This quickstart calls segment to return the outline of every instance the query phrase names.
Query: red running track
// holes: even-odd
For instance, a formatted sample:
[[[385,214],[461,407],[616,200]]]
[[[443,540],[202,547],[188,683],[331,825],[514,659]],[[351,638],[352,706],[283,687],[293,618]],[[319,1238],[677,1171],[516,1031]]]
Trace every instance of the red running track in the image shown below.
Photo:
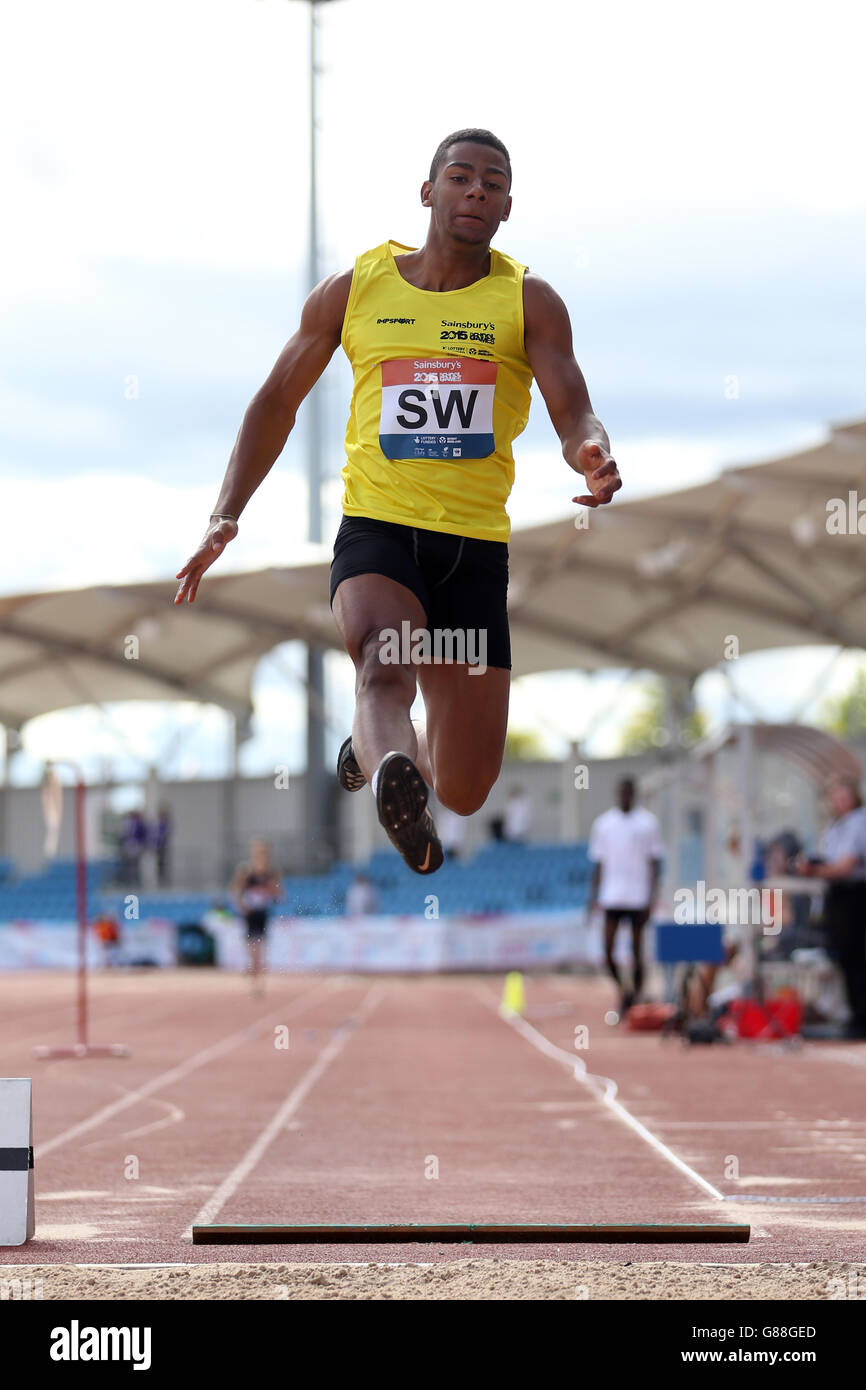
[[[3,1264],[419,1260],[485,1257],[752,1262],[863,1258],[866,1215],[866,1046],[809,1043],[795,1053],[776,1046],[691,1048],[604,1024],[611,988],[603,981],[557,976],[528,979],[526,1020],[510,1024],[497,1014],[501,978],[272,977],[264,998],[252,998],[245,980],[223,973],[102,974],[93,981],[91,1040],[130,1044],[130,1059],[35,1062],[32,1046],[72,1040],[74,984],[70,976],[13,974],[0,978],[0,1074],[33,1076],[38,1236],[28,1246],[3,1250]],[[750,1222],[754,1237],[748,1246],[191,1246],[192,1223],[223,1223],[554,1222],[559,1223]],[[607,1082],[574,1079],[574,1058]],[[575,1028],[588,1029],[587,1047],[575,1050]]]

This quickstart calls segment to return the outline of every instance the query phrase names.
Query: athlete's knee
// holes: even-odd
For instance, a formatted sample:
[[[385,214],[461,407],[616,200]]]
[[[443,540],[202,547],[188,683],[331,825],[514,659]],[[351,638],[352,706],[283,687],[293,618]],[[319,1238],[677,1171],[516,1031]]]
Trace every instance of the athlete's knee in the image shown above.
[[[495,780],[491,781],[485,778],[461,778],[457,776],[437,777],[435,779],[435,790],[438,800],[448,809],[462,816],[472,815],[484,805]]]

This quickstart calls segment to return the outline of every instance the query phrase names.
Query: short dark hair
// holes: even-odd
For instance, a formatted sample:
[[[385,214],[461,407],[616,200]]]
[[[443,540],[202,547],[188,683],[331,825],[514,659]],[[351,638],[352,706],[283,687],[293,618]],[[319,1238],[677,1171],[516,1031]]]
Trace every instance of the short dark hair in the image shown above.
[[[837,786],[843,786],[847,788],[855,801],[857,807],[863,807],[863,800],[859,781],[856,777],[849,775],[841,774],[832,778],[828,787],[828,791]]]
[[[429,178],[433,183],[446,160],[447,154],[452,145],[462,142],[470,142],[489,146],[497,150],[504,158],[507,167],[509,184],[511,184],[512,174],[510,157],[507,149],[501,140],[490,131],[482,128],[464,128],[449,135],[439,144],[431,162]]]

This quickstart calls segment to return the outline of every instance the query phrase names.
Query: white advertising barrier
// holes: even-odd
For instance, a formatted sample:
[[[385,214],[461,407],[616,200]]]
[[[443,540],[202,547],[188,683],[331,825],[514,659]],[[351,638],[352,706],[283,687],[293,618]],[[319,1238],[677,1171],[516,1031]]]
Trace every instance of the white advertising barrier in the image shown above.
[[[33,1151],[31,1100],[31,1080],[27,1078],[0,1078],[0,1247],[22,1245],[34,1235],[35,1226]]]
[[[496,970],[577,963],[600,966],[604,959],[600,916],[588,920],[582,908],[531,914],[452,915],[430,920],[422,916],[276,917],[269,924],[266,941],[268,968],[286,971],[433,972],[449,970]],[[77,966],[77,928],[74,922],[0,921],[0,970],[54,968],[71,969]],[[177,926],[166,918],[147,917],[138,922],[121,922],[122,941],[110,958],[92,931],[88,936],[87,951],[88,969],[138,965],[174,966],[177,960]],[[217,966],[240,971],[249,967],[244,921],[220,910],[202,914],[198,921],[215,939]],[[617,936],[616,958],[624,963],[630,959],[630,932],[624,927]],[[652,959],[654,933],[646,930],[646,959]]]
[[[76,968],[78,963],[78,927],[74,922],[16,920],[0,922],[0,970],[57,968]],[[169,919],[147,918],[140,921],[121,923],[122,940],[112,963],[118,965],[151,963],[160,966],[174,965],[176,961],[176,927]],[[87,937],[87,969],[98,970],[109,964],[109,958],[92,930]]]
[[[429,920],[421,916],[372,916],[325,918],[272,918],[265,945],[270,970],[317,971],[436,972],[446,970],[485,970],[552,965],[599,958],[597,948],[593,956],[580,909],[538,914],[455,915]],[[244,923],[221,914],[205,914],[201,923],[215,936],[218,965],[241,971],[248,963]]]

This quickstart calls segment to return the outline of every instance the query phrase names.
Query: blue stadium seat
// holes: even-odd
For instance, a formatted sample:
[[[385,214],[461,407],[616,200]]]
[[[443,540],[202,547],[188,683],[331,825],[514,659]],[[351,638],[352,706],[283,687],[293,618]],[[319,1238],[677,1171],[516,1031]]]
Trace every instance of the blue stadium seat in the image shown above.
[[[546,910],[581,906],[586,902],[591,873],[585,844],[514,845],[490,841],[470,859],[447,860],[430,883],[415,876],[390,847],[375,850],[364,866],[340,861],[326,874],[285,876],[286,900],[279,906],[282,913],[312,918],[343,913],[347,888],[361,868],[379,890],[379,910],[386,914],[418,914],[424,911],[424,897],[433,892],[439,899],[440,914]],[[0,861],[0,918],[75,919],[76,867],[74,861],[53,861],[42,873],[15,879],[13,861]],[[140,895],[140,915],[162,916],[176,922],[198,919],[225,897],[224,892],[174,892]],[[116,887],[105,891],[101,885],[110,879],[113,866],[107,862],[88,865],[87,884],[89,914],[102,910],[123,913],[125,891]]]

